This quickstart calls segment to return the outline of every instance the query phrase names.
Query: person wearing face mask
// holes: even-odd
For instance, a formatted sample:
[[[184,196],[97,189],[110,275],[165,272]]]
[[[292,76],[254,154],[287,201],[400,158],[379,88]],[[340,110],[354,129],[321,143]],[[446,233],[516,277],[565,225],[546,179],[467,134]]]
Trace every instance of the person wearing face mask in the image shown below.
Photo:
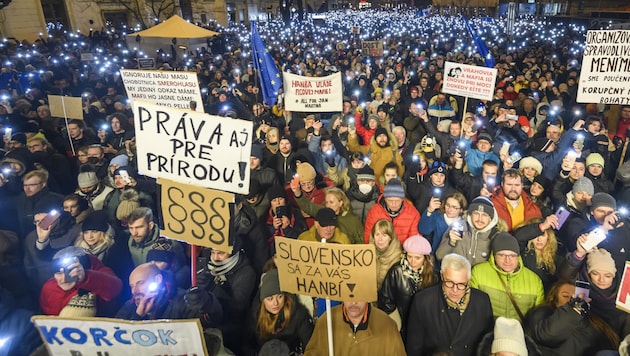
[[[365,224],[368,213],[377,200],[380,194],[380,190],[376,184],[374,172],[371,167],[366,165],[359,169],[356,175],[356,180],[345,193],[349,198],[353,214],[359,218],[362,224]]]
[[[91,208],[95,210],[99,210],[103,209],[103,205],[106,197],[115,189],[104,184],[99,178],[91,165],[88,164],[81,166],[81,171],[77,177],[78,187],[75,193],[86,200]]]
[[[90,145],[87,151],[88,159],[88,163],[94,166],[94,170],[97,172],[97,176],[101,179],[107,177],[109,163],[109,159],[105,157],[103,146],[99,145]]]

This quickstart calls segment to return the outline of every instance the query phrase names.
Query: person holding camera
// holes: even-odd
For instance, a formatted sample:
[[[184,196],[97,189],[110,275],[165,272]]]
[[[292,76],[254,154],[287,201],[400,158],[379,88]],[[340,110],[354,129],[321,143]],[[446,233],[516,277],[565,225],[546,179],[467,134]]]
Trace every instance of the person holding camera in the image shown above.
[[[267,215],[266,223],[267,229],[270,234],[269,243],[272,244],[274,236],[280,236],[296,238],[306,229],[306,223],[299,210],[287,204],[286,192],[282,186],[278,185],[273,185],[267,192],[267,198],[271,205]]]

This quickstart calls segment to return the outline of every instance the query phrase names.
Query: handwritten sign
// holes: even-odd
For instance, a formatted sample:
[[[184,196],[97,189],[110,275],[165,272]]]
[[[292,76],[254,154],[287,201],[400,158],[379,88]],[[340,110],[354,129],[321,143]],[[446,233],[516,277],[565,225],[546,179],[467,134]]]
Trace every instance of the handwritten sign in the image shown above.
[[[51,112],[51,116],[56,117],[71,119],[76,119],[83,120],[82,97],[73,97],[54,95],[48,95],[49,108]]]
[[[619,289],[618,290],[616,301],[616,307],[630,314],[630,261],[626,261]]]
[[[32,319],[35,324],[50,355],[148,355],[207,355],[207,350],[205,344],[199,319],[189,320],[168,320],[140,321],[134,322],[125,320],[105,318],[78,318],[74,319],[46,316],[34,316]]]
[[[207,115],[202,113],[163,107],[146,102],[136,101],[133,106],[136,133],[138,165],[139,172],[150,177],[169,179],[188,184],[242,194],[249,193],[249,162],[253,125],[251,121]]]
[[[443,88],[443,92],[450,94],[483,100],[492,100],[494,91],[497,74],[497,69],[478,66],[467,65],[453,62],[445,62],[445,66]]]
[[[362,41],[362,53],[369,56],[374,57],[378,57],[383,56],[383,42],[379,40],[380,41]]]
[[[276,262],[279,271],[280,289],[287,292],[342,301],[375,301],[377,297],[376,274],[376,255],[374,246],[370,244],[362,245],[354,245],[300,241],[293,239],[276,236],[275,240],[277,257]]]
[[[161,187],[161,207],[164,223],[164,229],[160,232],[166,237],[185,241],[191,244],[212,248],[231,253],[232,248],[229,244],[230,210],[230,203],[234,203],[234,194],[215,190],[197,187],[159,178],[158,183]]]
[[[155,69],[156,67],[155,60],[156,59],[148,57],[150,58],[138,58],[137,60],[139,70],[140,69]]]
[[[577,102],[582,103],[593,103],[630,105],[630,30],[588,30],[579,80]]]
[[[284,72],[285,104],[286,108],[291,111],[304,112],[333,112],[342,110],[343,102],[343,90],[341,76],[340,72],[324,77],[306,77]]]
[[[190,72],[157,71],[139,70],[119,70],[129,98],[132,102],[136,100],[141,100],[164,106],[171,108],[190,109],[190,102],[194,100],[197,104],[197,111],[203,111],[203,103],[196,73]]]

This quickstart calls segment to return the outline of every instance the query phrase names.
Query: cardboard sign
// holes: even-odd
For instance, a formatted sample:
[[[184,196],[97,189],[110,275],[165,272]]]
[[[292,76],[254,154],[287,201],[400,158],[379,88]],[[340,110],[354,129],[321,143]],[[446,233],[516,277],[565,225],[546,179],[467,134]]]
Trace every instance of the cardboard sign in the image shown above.
[[[592,103],[630,105],[630,30],[588,30],[579,80],[577,102],[582,103]]]
[[[443,92],[450,94],[483,100],[487,100],[491,101],[493,97],[497,73],[497,69],[478,66],[467,65],[453,62],[445,62],[444,78],[443,85]]]
[[[361,33],[361,27],[359,26],[351,26],[351,32],[352,34],[356,34],[357,35]]]
[[[141,100],[168,107],[189,110],[191,101],[197,102],[197,111],[203,112],[203,102],[196,72],[155,71],[139,70],[127,70],[121,69],[120,72],[130,101]]]
[[[367,55],[373,57],[378,57],[383,56],[383,42],[379,40],[380,41],[362,41],[362,51],[363,55]]]
[[[376,271],[376,256],[374,244],[354,245],[300,241],[293,239],[276,236],[275,241],[277,258],[276,263],[279,273],[280,289],[287,292],[331,299],[339,301],[364,301],[371,302],[377,300]]]
[[[343,89],[340,71],[325,77],[306,77],[284,72],[285,104],[287,110],[299,112],[334,112],[342,110],[343,102]]]
[[[90,61],[94,60],[94,56],[93,53],[81,53],[80,57],[81,61]]]
[[[207,355],[207,350],[205,344],[199,319],[181,320],[130,321],[117,319],[103,318],[78,318],[74,319],[46,316],[35,316],[31,319],[35,324],[50,355],[170,355]]]
[[[251,152],[251,146],[253,123],[249,121],[209,115],[201,113],[164,107],[141,101],[135,101],[133,107],[137,147],[138,170],[142,174],[152,177],[169,179],[188,184],[248,195],[250,177],[249,159]]]
[[[73,97],[54,95],[48,95],[49,108],[51,112],[51,116],[56,117],[71,119],[76,119],[83,120],[83,106],[81,97]]]
[[[616,301],[616,305],[617,309],[620,309],[630,314],[630,261],[626,261],[620,285],[618,291]]]
[[[159,179],[158,183],[161,187],[161,209],[165,228],[160,231],[164,236],[175,239],[182,240],[195,245],[214,248],[226,252],[231,253],[232,248],[229,244],[230,210],[230,203],[234,203],[234,194],[210,189],[202,188],[180,183],[165,179]]]
[[[156,68],[155,59],[153,58],[138,58],[137,61],[139,70],[140,69],[154,69]]]

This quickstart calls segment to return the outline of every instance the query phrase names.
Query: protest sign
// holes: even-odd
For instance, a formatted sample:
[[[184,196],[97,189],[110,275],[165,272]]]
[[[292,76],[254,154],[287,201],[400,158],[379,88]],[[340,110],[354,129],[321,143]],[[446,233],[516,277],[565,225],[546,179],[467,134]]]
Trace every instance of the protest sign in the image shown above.
[[[164,107],[141,101],[134,101],[133,106],[137,147],[138,171],[144,175],[157,178],[165,178],[184,183],[242,194],[249,193],[249,165],[253,125],[250,121],[214,116],[196,112]]]
[[[194,100],[197,104],[197,111],[203,111],[203,103],[196,73],[192,72],[159,71],[137,70],[127,70],[121,69],[120,71],[123,82],[129,98],[131,101],[142,100],[157,104],[171,108],[190,109],[190,102]]]
[[[592,103],[630,105],[630,30],[589,30],[587,34],[578,87],[577,103]]]
[[[155,69],[156,67],[155,60],[156,59],[148,57],[150,58],[138,58],[137,60],[139,70],[140,69]]]
[[[81,53],[80,57],[81,61],[90,61],[94,60],[94,56],[93,53]]]
[[[73,97],[54,95],[48,95],[49,108],[51,112],[51,116],[56,117],[71,119],[76,119],[83,120],[82,97]]]
[[[76,356],[101,355],[177,355],[199,356],[208,354],[206,348],[199,319],[179,320],[131,321],[118,319],[102,318],[65,318],[46,316],[34,316],[32,319],[35,324],[50,355],[72,355]]]
[[[343,89],[340,71],[326,77],[306,77],[284,72],[285,106],[289,111],[306,112],[330,112],[341,111],[343,104]]]
[[[376,256],[374,246],[370,244],[354,245],[300,241],[293,239],[276,236],[275,241],[277,258],[276,263],[279,273],[280,287],[282,291],[342,301],[375,301],[377,297],[376,274]]]
[[[373,57],[378,57],[383,56],[383,42],[379,40],[380,41],[362,41],[362,51],[363,55],[367,55]]]
[[[618,291],[616,301],[616,307],[630,314],[630,262],[626,261],[620,285]]]
[[[444,78],[443,85],[443,92],[450,94],[483,100],[493,100],[495,84],[497,75],[497,69],[478,66],[467,65],[453,62],[445,62]]]
[[[232,249],[229,245],[230,211],[230,203],[234,203],[234,194],[180,183],[165,179],[159,179],[158,183],[161,187],[161,209],[165,228],[161,230],[162,235],[171,238],[185,241],[191,244],[207,247],[230,253]]]

